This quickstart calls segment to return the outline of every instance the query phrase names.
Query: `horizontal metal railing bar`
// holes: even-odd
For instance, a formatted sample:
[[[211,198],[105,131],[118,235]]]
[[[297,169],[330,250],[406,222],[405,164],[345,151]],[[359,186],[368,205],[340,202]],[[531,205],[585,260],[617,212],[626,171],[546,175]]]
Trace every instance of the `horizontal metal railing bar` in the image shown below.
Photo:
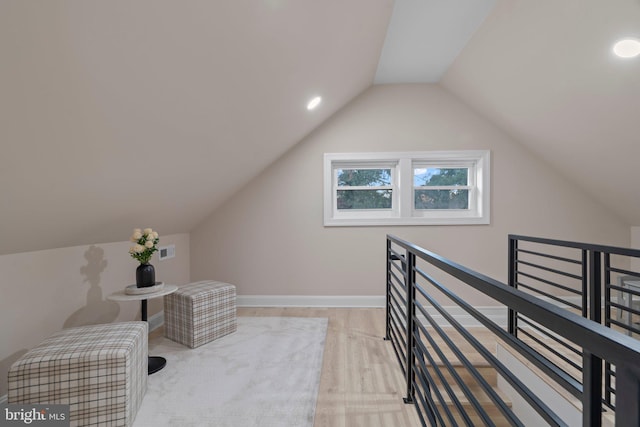
[[[622,269],[621,268],[609,267],[608,270],[610,272],[620,273],[621,274],[630,276],[639,277],[640,279],[639,273],[628,270]]]
[[[519,426],[523,425],[510,408],[506,404],[503,399],[498,396],[494,389],[478,371],[470,361],[450,339],[440,326],[431,317],[427,318],[431,325],[446,344],[469,374],[471,375],[486,395],[512,425]],[[458,374],[457,370],[448,362],[446,365],[454,379],[467,398],[472,402],[477,414],[485,421],[485,425],[495,426],[495,425],[485,410],[483,405],[480,404],[475,395],[470,389],[467,384]],[[436,346],[440,352],[439,347],[430,339],[431,346]],[[426,331],[424,325],[420,325],[421,328]]]
[[[636,334],[640,334],[640,329],[622,322],[616,321],[618,320],[610,319],[611,323],[626,330]]]
[[[467,384],[460,376],[456,368],[446,356],[440,347],[426,330],[424,325],[420,323],[419,327],[423,332],[427,339],[438,356],[442,365],[446,368],[448,373],[471,404],[476,414],[480,416],[486,423],[490,418],[480,403],[470,389]],[[441,382],[446,388],[451,399],[456,401],[456,405],[459,409],[460,414],[468,415],[467,411],[463,410],[462,404],[455,393],[450,387],[448,382],[442,377]],[[471,365],[469,365],[459,359],[458,360],[467,371],[471,372],[471,369],[476,369]],[[432,325],[437,324],[430,315],[427,319]],[[442,375],[442,369],[435,364],[434,366]],[[443,338],[443,331],[437,331],[439,336]],[[426,348],[422,347],[423,351],[427,352]],[[423,342],[419,344],[423,347]],[[467,425],[473,426],[472,423]],[[450,344],[447,345],[451,348]]]
[[[582,356],[582,352],[574,347],[561,340],[556,336],[554,334],[550,334],[542,328],[529,319],[525,317],[519,316],[518,318],[520,322],[524,323],[541,334],[561,345],[568,350],[581,357]]]
[[[418,397],[420,400],[427,413],[427,416],[432,425],[446,425],[440,411],[436,410],[436,402],[430,393],[422,392],[424,393],[418,393]],[[424,369],[421,375],[417,375],[423,390],[432,390],[439,402],[444,402],[444,398],[438,387],[429,388],[429,383],[434,384],[433,377],[432,377],[428,369]],[[441,405],[452,424],[455,424],[454,418],[448,405]],[[425,364],[422,352],[417,352],[416,356],[421,366],[425,366]],[[435,417],[439,418],[436,422]],[[424,382],[426,378],[428,382]],[[416,384],[416,391],[418,388]]]
[[[611,284],[606,286],[612,290],[616,290],[618,291],[636,296],[640,296],[640,291],[635,290],[629,287],[622,287],[615,285]]]
[[[394,328],[395,333],[398,338],[398,340],[402,340],[403,348],[404,349],[406,349],[406,332],[405,328],[401,326],[402,324],[398,322],[395,318],[391,318],[389,322],[392,322],[391,327]]]
[[[403,265],[398,265],[398,263],[392,262],[390,262],[390,266],[396,269],[397,269],[398,273],[399,271],[403,277],[405,276],[405,272],[402,266]],[[392,271],[391,268],[390,271]]]
[[[566,425],[557,415],[525,385],[507,368],[447,312],[436,300],[431,298],[432,305],[482,356],[531,406],[540,415],[551,425],[562,426]],[[452,300],[500,338],[531,360],[538,366],[539,359],[536,358],[532,349],[506,332],[448,289],[427,275],[424,271],[416,267],[416,272],[429,281],[433,286]],[[557,375],[549,376],[565,379],[569,390],[571,385],[577,385],[576,381],[561,370],[556,370]],[[422,288],[417,289],[425,298],[430,299]],[[544,372],[548,371],[550,367],[545,366]],[[533,355],[535,360],[529,358]],[[440,327],[440,333],[444,333]]]
[[[438,290],[471,315],[500,339],[519,353],[544,373],[576,397],[580,399],[582,391],[582,385],[571,376],[548,360],[540,355],[532,348],[504,330],[488,319],[464,300],[440,284],[435,284]],[[526,388],[521,388],[516,384],[511,385],[517,390],[525,390]],[[532,394],[527,394],[524,399],[530,398]],[[536,403],[529,402],[534,408]],[[508,379],[508,374],[503,375]]]
[[[582,356],[582,353],[578,346],[572,343],[568,343],[562,340],[563,337],[551,332],[547,329],[539,324],[536,320],[529,318],[517,312],[519,322],[524,323],[544,336],[543,338],[550,339],[557,342],[578,355]]]
[[[545,292],[526,284],[521,282],[517,282],[518,288],[524,288],[529,290],[533,293],[543,296],[555,301],[559,302],[576,309],[581,311],[582,307],[581,306],[566,300],[565,300],[558,296]]]
[[[389,277],[390,277],[389,281],[389,285],[393,288],[395,288],[397,292],[401,291],[406,294],[406,287],[403,280],[396,276],[394,272],[391,269],[389,272]]]
[[[574,362],[569,359],[556,350],[546,344],[525,329],[519,328],[518,331],[531,339],[551,353],[580,372],[582,372],[581,366]],[[550,359],[543,355],[548,361]],[[565,369],[564,371],[568,373]],[[537,353],[541,354],[540,352]]]
[[[393,290],[399,294],[404,295],[406,295],[406,287],[403,279],[398,278],[391,269],[390,271],[389,269],[389,279],[388,283]]]
[[[534,268],[546,271],[563,276],[571,278],[578,280],[582,280],[581,276],[559,270],[553,268],[540,265],[536,264],[526,261],[517,259],[519,260],[514,261],[518,264],[526,265]],[[521,270],[517,271],[522,274]]]
[[[619,303],[610,302],[608,305],[615,308],[628,313],[633,314],[640,316],[640,311],[628,306],[617,304]]]
[[[539,252],[537,252],[520,248],[519,249],[518,247],[517,252],[525,253],[539,256],[552,259],[580,265],[582,264],[582,260],[578,260],[564,257],[556,256]]]
[[[405,330],[406,326],[406,321],[397,313],[396,309],[392,307],[391,311],[390,312],[391,315],[389,321],[392,322],[392,326],[393,326],[398,329],[399,333],[403,335],[400,337],[406,340],[406,334]]]
[[[402,333],[404,338],[406,339],[405,333],[406,323],[406,316],[403,316],[404,313],[398,311],[398,306],[390,303],[389,312],[389,316],[388,320],[391,322],[391,326],[394,326],[399,329]],[[395,298],[392,294],[390,299],[395,300]]]
[[[444,375],[435,360],[425,348],[421,340],[419,340],[417,347],[419,356],[426,356],[433,370],[440,380],[440,382],[449,396],[449,397],[454,404],[459,403],[456,406],[460,412],[462,408],[461,404],[455,395],[448,382],[445,380]],[[436,393],[436,396],[450,421],[455,424],[454,416],[450,408],[441,392],[439,387],[435,387],[435,382],[434,378],[427,368],[422,357],[418,357],[421,368],[428,379],[429,384],[434,385],[431,389]],[[438,417],[441,418],[438,411],[433,411],[438,413]],[[424,384],[422,388],[426,388]]]
[[[532,242],[555,246],[560,246],[600,252],[607,252],[611,254],[622,255],[640,258],[640,250],[615,247],[613,246],[591,244],[553,239],[542,238],[529,236],[511,234],[507,237],[511,240],[515,240]]]
[[[404,263],[405,265],[406,261],[404,257],[404,254],[402,254],[398,252],[392,248],[390,248],[389,251],[391,254],[391,255],[390,259],[393,261],[398,260],[402,262],[403,265]]]
[[[422,323],[417,321],[419,327],[439,358],[441,364],[443,364],[460,389],[464,394],[482,419],[486,423],[490,421],[489,417],[473,394],[469,389],[450,362],[428,332]],[[447,381],[444,381],[443,384],[452,401],[456,406],[461,416],[464,418],[467,425],[473,427],[473,424],[457,396],[453,391]],[[438,325],[427,311],[418,307],[423,314],[432,325]],[[422,342],[416,343],[422,347],[422,351],[427,352]]]
[[[633,367],[637,360],[637,356],[640,351],[640,342],[621,333],[594,322],[513,288],[487,276],[483,275],[431,252],[389,234],[388,239],[410,251],[419,258],[424,260],[502,304],[531,318],[540,319],[539,324],[565,337],[585,350],[599,357],[610,361],[615,364],[626,364]],[[617,248],[611,248],[612,253],[629,254],[633,256],[640,256],[640,251],[624,250]]]
[[[432,425],[445,425],[440,412],[436,410],[436,404],[430,393],[420,392],[420,388],[419,385],[421,385],[423,390],[429,390],[428,383],[425,384],[424,377],[421,375],[417,375],[420,384],[414,381],[413,384],[414,388],[422,406],[425,410],[427,417]],[[424,419],[420,411],[417,411],[422,423],[424,424]],[[439,394],[438,389],[433,390]],[[428,375],[428,370],[423,372]],[[437,416],[438,420],[436,421],[434,416]]]
[[[406,297],[400,291],[405,289],[399,289],[395,286],[393,284],[389,287],[390,293],[390,297],[393,298],[394,303],[399,307],[406,307],[403,309],[406,309],[407,302],[406,301]]]
[[[392,284],[391,284],[390,288],[391,294],[390,292],[390,297],[393,298],[393,299],[397,306],[399,306],[406,307],[407,303],[405,298],[396,287]],[[397,300],[399,299],[400,301]]]
[[[393,320],[398,322],[399,325],[402,325],[403,328],[406,328],[406,315],[402,309],[401,307],[396,304],[397,305],[391,305],[390,310],[390,314],[396,317],[392,317]],[[395,297],[394,295],[390,295],[391,300],[396,303]]]
[[[577,290],[568,286],[563,285],[537,276],[532,274],[521,271],[517,271],[517,274],[533,279],[540,282],[545,283],[554,287],[559,288],[578,295],[581,295],[581,290]]]
[[[630,310],[629,309],[629,307],[625,305],[616,302],[610,301],[605,301],[605,307],[609,309],[609,310],[614,309],[626,311]],[[609,313],[609,318],[611,318],[611,316]]]
[[[402,343],[406,343],[406,322],[402,323],[399,318],[397,314],[396,313],[394,318],[394,315],[389,319],[391,323],[392,322],[391,326],[395,328],[397,333],[398,337],[403,339]]]
[[[404,352],[403,352],[401,347],[400,347],[397,335],[396,336],[395,331],[391,330],[391,335],[392,335],[391,339],[392,347],[395,353],[399,363],[402,371],[405,376],[407,371],[405,363],[406,358]],[[401,358],[401,354],[402,352],[402,356]]]
[[[404,290],[406,286],[404,282],[405,282],[404,277],[398,277],[398,276],[393,269],[389,269],[390,276],[394,279],[397,286],[401,286]],[[404,275],[404,273],[400,273],[403,275]]]
[[[423,426],[426,426],[427,424],[424,417],[421,413],[425,412],[430,426],[446,425],[441,421],[437,421],[441,419],[439,412],[433,412],[429,410],[429,406],[433,400],[430,395],[418,392],[417,384],[414,380],[413,385],[416,390],[416,394],[418,397],[420,403],[424,409],[424,411],[417,410],[416,412],[419,416],[420,421]],[[414,405],[418,406],[418,401],[417,403],[414,398]],[[418,376],[420,382],[424,382],[422,378]],[[438,415],[438,420],[435,419],[434,415]],[[425,401],[425,395],[429,399]]]

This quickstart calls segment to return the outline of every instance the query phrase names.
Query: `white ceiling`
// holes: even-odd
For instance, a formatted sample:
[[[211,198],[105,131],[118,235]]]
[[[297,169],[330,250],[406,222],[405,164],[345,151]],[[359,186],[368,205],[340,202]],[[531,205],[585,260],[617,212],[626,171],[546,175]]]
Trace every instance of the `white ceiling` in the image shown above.
[[[375,84],[392,83],[437,83],[495,5],[495,0],[396,0],[383,47],[374,81]]]
[[[551,163],[631,225],[640,225],[639,164],[640,59],[623,63],[610,55],[610,44],[623,35],[640,35],[640,1],[636,0],[464,0],[334,0],[255,0],[251,1],[157,0],[85,2],[74,0],[43,1],[3,0],[0,4],[0,151],[0,254],[128,239],[131,227],[153,226],[165,234],[189,231],[231,195],[348,102],[375,82],[439,82],[445,87]],[[316,93],[325,98],[320,108],[310,113],[304,105]]]

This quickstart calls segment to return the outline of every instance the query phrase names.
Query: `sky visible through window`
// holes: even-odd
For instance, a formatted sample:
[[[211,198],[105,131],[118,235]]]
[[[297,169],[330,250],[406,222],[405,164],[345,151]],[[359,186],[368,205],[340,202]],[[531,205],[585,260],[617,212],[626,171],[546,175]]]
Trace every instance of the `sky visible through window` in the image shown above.
[[[428,185],[468,185],[468,168],[414,168],[414,186],[416,187]]]

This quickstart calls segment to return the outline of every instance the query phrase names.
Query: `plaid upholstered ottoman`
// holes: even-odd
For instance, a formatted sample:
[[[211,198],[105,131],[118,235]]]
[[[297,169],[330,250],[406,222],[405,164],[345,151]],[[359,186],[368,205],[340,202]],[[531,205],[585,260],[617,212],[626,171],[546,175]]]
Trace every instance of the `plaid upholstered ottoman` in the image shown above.
[[[70,404],[69,418],[71,426],[128,426],[132,424],[147,389],[148,326],[146,322],[123,322],[66,329],[56,333],[28,352],[13,364],[8,373],[8,404]]]
[[[236,309],[236,289],[234,285],[213,281],[202,281],[188,284],[181,287],[175,292],[164,297],[164,324],[165,337],[192,348],[198,347],[211,341],[231,333],[237,330]]]

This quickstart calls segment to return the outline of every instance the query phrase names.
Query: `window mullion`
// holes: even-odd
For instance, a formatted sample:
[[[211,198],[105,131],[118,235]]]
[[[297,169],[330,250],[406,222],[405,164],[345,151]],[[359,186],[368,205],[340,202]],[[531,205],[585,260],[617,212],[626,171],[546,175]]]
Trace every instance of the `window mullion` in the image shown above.
[[[399,217],[412,217],[413,197],[413,163],[411,158],[400,158],[398,164],[398,195]]]

